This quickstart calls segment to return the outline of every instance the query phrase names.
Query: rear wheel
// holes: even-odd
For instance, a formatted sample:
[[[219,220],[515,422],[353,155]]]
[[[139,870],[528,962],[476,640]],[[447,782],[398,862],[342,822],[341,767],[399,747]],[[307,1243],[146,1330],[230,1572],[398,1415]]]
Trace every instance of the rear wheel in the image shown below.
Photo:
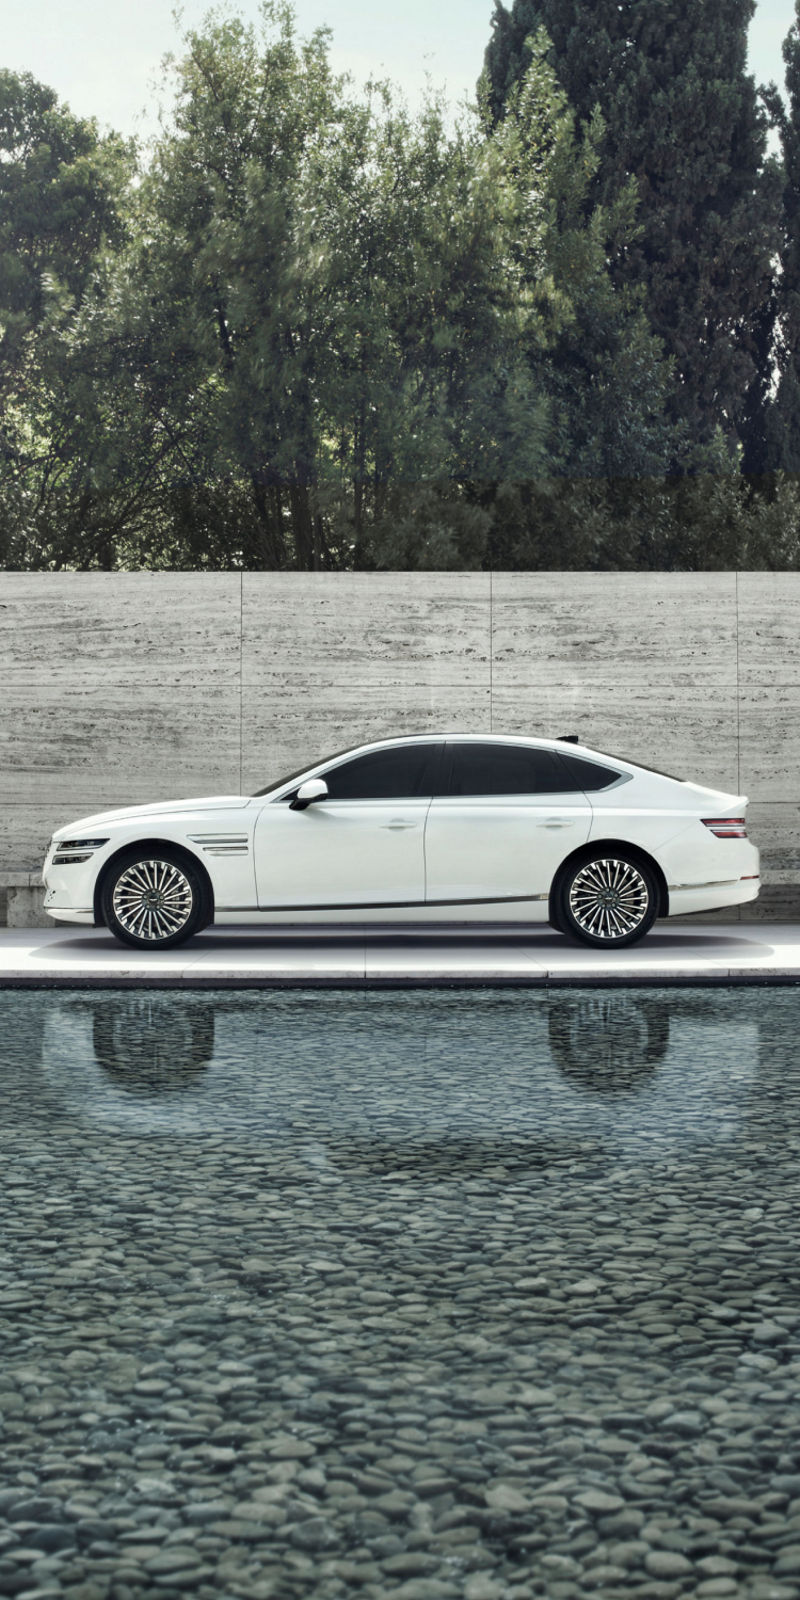
[[[572,865],[563,879],[558,897],[558,916],[564,932],[586,944],[607,948],[622,947],[636,942],[648,932],[657,916],[659,901],[658,887],[652,871],[642,862],[619,852],[599,852]]]
[[[102,893],[102,909],[105,922],[115,937],[124,943],[140,948],[164,948],[183,943],[208,923],[211,915],[207,890],[200,873],[183,854],[166,849],[132,850],[115,863],[105,881]]]

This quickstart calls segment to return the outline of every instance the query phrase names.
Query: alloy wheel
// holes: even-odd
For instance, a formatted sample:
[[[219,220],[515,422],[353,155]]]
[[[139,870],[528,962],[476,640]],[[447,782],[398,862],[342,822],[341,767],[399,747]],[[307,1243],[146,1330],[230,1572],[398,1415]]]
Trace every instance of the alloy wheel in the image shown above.
[[[632,862],[616,858],[600,858],[588,862],[576,872],[570,884],[567,902],[570,914],[578,932],[593,941],[615,942],[633,937],[645,922],[651,907],[651,892],[646,878]]]
[[[122,930],[138,941],[159,943],[179,935],[188,923],[196,903],[191,883],[183,871],[173,862],[162,859],[140,859],[123,870],[114,886],[111,905]]]

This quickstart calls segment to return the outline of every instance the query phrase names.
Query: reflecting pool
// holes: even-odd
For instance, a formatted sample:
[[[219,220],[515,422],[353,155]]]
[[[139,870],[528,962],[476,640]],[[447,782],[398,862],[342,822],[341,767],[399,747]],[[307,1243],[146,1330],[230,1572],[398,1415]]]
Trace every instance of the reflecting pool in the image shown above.
[[[173,1595],[458,1600],[742,1595],[752,1600],[794,1600],[800,1592],[800,990],[798,989],[0,992],[4,1206],[0,1246],[0,1594],[95,1594],[125,1600]]]

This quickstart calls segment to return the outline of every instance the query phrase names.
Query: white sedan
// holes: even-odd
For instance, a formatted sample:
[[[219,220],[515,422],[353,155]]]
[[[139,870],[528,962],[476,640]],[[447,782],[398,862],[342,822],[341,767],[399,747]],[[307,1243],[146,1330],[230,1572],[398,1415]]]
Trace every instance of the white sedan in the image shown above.
[[[570,736],[555,740],[442,734],[383,740],[332,756],[249,797],[214,797],[123,808],[80,819],[54,833],[44,866],[45,910],[58,921],[106,926],[125,944],[148,950],[176,945],[211,924],[289,925],[543,923],[587,944],[604,947],[627,946],[645,935],[656,918],[734,906],[757,898],[760,857],[745,833],[746,798],[708,789],[581,746]]]

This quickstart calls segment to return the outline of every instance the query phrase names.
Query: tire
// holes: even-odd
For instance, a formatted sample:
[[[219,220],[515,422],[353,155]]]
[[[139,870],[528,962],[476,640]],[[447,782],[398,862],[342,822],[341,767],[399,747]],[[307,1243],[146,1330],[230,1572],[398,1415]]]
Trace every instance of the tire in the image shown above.
[[[208,924],[211,917],[210,897],[200,872],[182,852],[166,848],[155,847],[150,850],[143,848],[129,850],[114,863],[104,883],[101,896],[102,912],[107,926],[117,939],[127,945],[142,949],[162,949],[183,943]]]
[[[644,862],[621,851],[596,852],[574,863],[565,874],[558,894],[558,913],[564,933],[578,941],[599,948],[618,948],[636,943],[649,931],[659,912],[659,890],[654,874]]]

